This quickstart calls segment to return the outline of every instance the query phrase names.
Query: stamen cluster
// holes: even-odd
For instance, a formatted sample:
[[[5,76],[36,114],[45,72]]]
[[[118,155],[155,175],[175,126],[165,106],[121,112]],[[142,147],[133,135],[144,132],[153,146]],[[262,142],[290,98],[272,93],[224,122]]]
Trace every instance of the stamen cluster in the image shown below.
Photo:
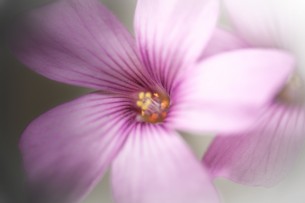
[[[164,121],[167,115],[167,113],[170,103],[169,97],[163,94],[147,92],[140,92],[138,95],[138,99],[136,103],[137,107],[141,108],[140,109],[140,113],[139,117],[141,121],[152,123],[158,123]]]

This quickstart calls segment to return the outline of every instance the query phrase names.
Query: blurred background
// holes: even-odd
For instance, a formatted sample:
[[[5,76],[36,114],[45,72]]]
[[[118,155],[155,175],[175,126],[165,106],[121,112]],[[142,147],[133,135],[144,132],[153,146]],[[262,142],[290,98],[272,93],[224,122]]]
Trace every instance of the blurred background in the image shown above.
[[[16,15],[21,12],[47,2],[47,0],[0,0],[0,203],[23,203],[30,202],[24,182],[24,176],[21,164],[21,157],[18,150],[18,141],[21,134],[25,127],[37,116],[51,108],[57,105],[75,98],[91,91],[89,90],[57,83],[42,77],[32,72],[13,58],[5,45],[6,42],[4,36],[6,29],[11,23]],[[299,160],[298,165],[295,169],[285,180],[275,187],[271,188],[255,188],[242,186],[225,180],[217,180],[215,184],[224,203],[305,203],[305,152],[302,156]],[[115,13],[128,28],[132,33],[132,24],[136,0],[100,0],[104,3]],[[109,185],[109,178],[108,174],[84,201],[84,203],[111,203],[111,193]],[[202,137],[192,136],[187,136],[186,139],[195,152],[199,159],[211,140],[211,136]],[[225,17],[220,21],[225,24]]]

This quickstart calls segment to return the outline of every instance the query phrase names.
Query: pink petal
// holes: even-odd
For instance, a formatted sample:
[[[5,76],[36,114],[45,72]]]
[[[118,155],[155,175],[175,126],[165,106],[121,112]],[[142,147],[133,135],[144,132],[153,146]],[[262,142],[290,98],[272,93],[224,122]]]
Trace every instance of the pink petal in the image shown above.
[[[203,59],[207,57],[215,55],[220,53],[234,50],[239,49],[246,48],[249,46],[241,38],[223,29],[219,28],[216,28],[208,44],[201,57]]]
[[[172,121],[173,125],[180,130],[202,131],[224,133],[236,133],[247,129],[251,127],[261,108],[268,104],[279,91],[289,78],[294,66],[294,59],[287,53],[274,50],[244,49],[245,50],[233,51],[217,55],[202,62],[197,69],[185,76],[185,83],[179,87],[183,90],[177,98],[178,105],[174,106]]]
[[[259,115],[258,109],[250,109],[238,107],[234,107],[221,105],[214,105],[209,103],[205,104],[204,103],[198,104],[193,103],[191,102],[183,102],[178,106],[173,107],[172,111],[171,111],[167,120],[173,128],[177,129],[182,131],[195,133],[195,134],[204,132],[207,133],[234,133],[243,131],[251,128]]]
[[[131,134],[121,152],[114,161],[112,167],[112,183],[115,202],[120,203],[185,203],[189,202],[194,203],[216,203],[218,200],[216,193],[204,168],[198,162],[190,150],[176,133],[168,131],[160,126],[142,125],[138,125]]]
[[[217,137],[208,150],[204,158],[204,163],[210,168],[211,174],[217,177],[224,177],[243,184],[265,186],[270,186],[278,182],[293,164],[297,157],[297,155],[304,143],[305,117],[305,110],[298,107],[288,107],[283,105],[275,104],[265,110],[263,115],[254,130],[228,137]]]
[[[218,14],[218,1],[214,0],[191,0],[187,1],[183,0],[169,0],[165,1],[161,0],[139,0],[136,11],[135,20],[135,29],[137,42],[140,50],[143,62],[151,75],[156,79],[164,83],[167,88],[171,86],[173,79],[179,72],[180,68],[187,68],[191,67],[191,63],[195,62],[201,54],[209,40],[213,32],[216,22]]]
[[[135,43],[131,36],[128,32],[112,14],[96,0],[60,0],[33,11],[25,16],[25,22],[21,23],[17,29],[21,34],[14,39],[12,47],[14,53],[19,59],[33,70],[47,77],[61,82],[106,90],[119,91],[131,91],[137,89],[142,82],[142,78],[146,78],[142,74],[140,68],[141,66],[135,48]]]
[[[295,62],[292,56],[288,53],[276,50],[250,49],[245,49],[217,55],[216,56],[202,62],[190,75],[186,75],[186,83],[185,90],[189,94],[187,98],[198,99],[194,101],[231,106],[237,106],[241,105],[250,107],[255,106],[255,107],[264,105],[270,101],[279,91],[287,81],[294,69]]]
[[[238,33],[242,35],[247,41],[253,45],[262,45],[266,46],[292,48],[292,46],[305,47],[299,41],[303,39],[305,34],[303,21],[305,17],[304,14],[305,5],[303,0],[294,0],[290,1],[282,0],[272,0],[268,1],[262,0],[225,0],[225,4],[232,22]]]
[[[276,47],[280,41],[281,31],[277,26],[276,11],[277,7],[271,7],[271,5],[279,3],[281,1],[275,1],[271,4],[272,0],[267,2],[263,0],[225,0],[225,6],[228,11],[230,19],[232,22],[237,32],[249,43],[253,45],[257,45],[269,47]]]
[[[290,1],[282,0],[225,0],[226,9],[227,9],[231,20],[237,33],[245,39],[249,44],[253,46],[276,47],[284,48],[285,50],[289,50],[294,53],[297,58],[298,66],[300,69],[303,77],[305,77],[305,59],[304,55],[305,51],[305,43],[299,43],[304,41],[305,31],[305,27],[304,23],[305,17],[305,5],[303,0],[294,0]]]
[[[25,166],[30,182],[35,186],[46,188],[48,195],[65,198],[72,202],[74,202],[84,197],[103,175],[109,164],[115,156],[123,143],[130,124],[125,121],[133,114],[125,115],[128,100],[98,93],[94,93],[80,98],[69,103],[64,104],[42,115],[29,125],[23,134],[20,144]],[[63,195],[68,197],[60,197]]]

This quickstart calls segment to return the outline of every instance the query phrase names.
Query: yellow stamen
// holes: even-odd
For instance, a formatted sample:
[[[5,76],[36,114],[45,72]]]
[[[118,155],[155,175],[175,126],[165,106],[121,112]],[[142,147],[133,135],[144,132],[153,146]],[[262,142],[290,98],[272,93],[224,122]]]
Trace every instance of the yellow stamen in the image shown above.
[[[168,97],[166,95],[162,94],[147,92],[140,92],[138,95],[138,99],[136,103],[137,107],[141,108],[140,109],[139,114],[140,112],[141,120],[143,121],[151,123],[155,123],[162,122],[167,116],[167,112],[170,105],[170,101]]]
[[[151,98],[152,96],[153,95],[149,92],[146,92],[145,95],[146,98]]]
[[[140,92],[138,96],[140,100],[144,99],[145,93],[144,92]]]
[[[138,100],[136,104],[137,104],[138,107],[142,107],[143,106],[143,102],[139,100]]]

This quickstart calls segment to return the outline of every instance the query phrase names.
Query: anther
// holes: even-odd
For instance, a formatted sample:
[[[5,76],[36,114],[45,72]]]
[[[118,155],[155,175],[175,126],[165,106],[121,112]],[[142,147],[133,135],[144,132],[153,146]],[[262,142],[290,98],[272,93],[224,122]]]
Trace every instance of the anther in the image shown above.
[[[143,122],[156,123],[161,122],[166,118],[168,109],[170,105],[170,101],[168,97],[162,94],[157,93],[145,92],[140,92],[138,95],[138,99],[136,103],[137,107],[139,107],[140,113],[139,111],[139,116],[140,120],[145,121]]]

